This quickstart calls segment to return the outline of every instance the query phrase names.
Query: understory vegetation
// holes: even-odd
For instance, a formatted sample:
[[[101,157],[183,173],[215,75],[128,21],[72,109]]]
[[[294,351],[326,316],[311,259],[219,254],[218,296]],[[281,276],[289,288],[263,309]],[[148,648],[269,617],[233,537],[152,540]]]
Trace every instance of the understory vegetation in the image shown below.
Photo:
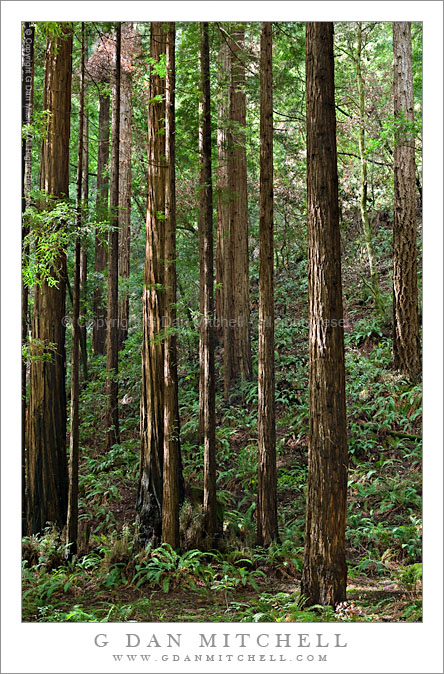
[[[81,397],[80,537],[78,557],[65,563],[63,538],[55,529],[23,540],[23,616],[26,621],[74,622],[139,621],[226,621],[289,622],[352,621],[421,621],[421,530],[421,420],[422,394],[420,385],[412,385],[393,373],[389,318],[376,319],[368,309],[369,298],[358,282],[361,264],[356,262],[356,243],[352,228],[343,227],[345,293],[347,394],[350,466],[347,533],[348,603],[335,610],[319,606],[305,610],[299,587],[303,552],[308,429],[306,260],[290,261],[276,279],[276,302],[281,320],[276,320],[276,385],[278,486],[280,541],[267,549],[255,547],[255,503],[257,483],[257,383],[241,383],[224,407],[222,391],[218,391],[218,499],[224,534],[219,550],[206,550],[202,535],[202,448],[197,444],[198,396],[197,332],[190,327],[180,361],[181,441],[187,495],[181,510],[181,555],[168,547],[137,549],[134,505],[139,457],[140,333],[135,328],[120,355],[121,443],[106,454],[102,449],[100,422],[103,406],[104,368],[100,358],[95,359]],[[386,260],[381,259],[381,285],[389,286]],[[389,247],[390,225],[378,233],[378,239]]]

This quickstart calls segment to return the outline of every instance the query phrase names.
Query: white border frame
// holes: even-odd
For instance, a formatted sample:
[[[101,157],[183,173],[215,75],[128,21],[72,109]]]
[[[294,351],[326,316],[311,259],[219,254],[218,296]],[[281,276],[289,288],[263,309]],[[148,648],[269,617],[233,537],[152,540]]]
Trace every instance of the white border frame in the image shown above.
[[[2,672],[124,672],[148,672],[193,672],[289,672],[442,672],[442,352],[443,134],[443,6],[440,1],[406,2],[241,2],[17,2],[5,1],[1,3],[2,95],[2,270],[2,431]],[[196,20],[229,20],[233,18],[244,21],[313,20],[351,21],[356,20],[401,20],[424,21],[424,280],[423,289],[424,341],[424,523],[425,580],[424,585],[424,624],[286,624],[274,625],[197,623],[193,624],[49,624],[21,623],[20,572],[20,343],[20,55],[20,22],[24,20],[55,20],[60,20]],[[328,649],[327,662],[295,662],[294,656],[305,649],[268,649],[267,654],[294,658],[286,662],[218,662],[207,664],[161,662],[161,653],[184,655],[186,651],[199,653],[197,633],[235,634],[240,633],[310,633],[322,632],[326,638],[340,632],[349,645],[343,649]],[[140,652],[152,653],[151,663],[114,663],[111,652],[124,652],[125,635],[130,631],[144,636],[182,633],[182,650],[142,648]],[[97,633],[107,633],[112,647],[97,648],[92,641]],[[241,648],[221,649],[215,653],[232,653],[235,657],[243,652]],[[258,648],[247,653],[264,653]]]

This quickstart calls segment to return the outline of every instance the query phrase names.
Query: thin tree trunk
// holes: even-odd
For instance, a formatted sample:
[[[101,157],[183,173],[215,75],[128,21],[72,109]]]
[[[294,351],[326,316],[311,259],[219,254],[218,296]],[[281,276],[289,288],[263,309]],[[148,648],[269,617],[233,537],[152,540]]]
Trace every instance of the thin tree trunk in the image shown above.
[[[272,63],[272,24],[264,22],[261,28],[260,85],[260,195],[259,270],[259,334],[258,357],[258,489],[257,512],[257,543],[266,547],[278,538],[276,455],[274,382],[274,301],[273,260],[273,86]]]
[[[107,172],[109,158],[110,106],[110,98],[108,94],[99,94],[99,122],[98,139],[97,181],[96,216],[99,222],[109,220],[108,198],[109,182]],[[101,235],[96,232],[95,243],[95,254],[94,271],[101,278],[96,278],[93,295],[93,311],[94,321],[93,325],[92,348],[94,354],[99,355],[105,354],[106,336],[106,311],[103,305],[102,280],[107,264],[107,255],[106,246]]]
[[[344,349],[341,267],[334,90],[333,23],[327,22],[313,23],[308,21],[306,29],[307,182],[309,294],[310,417],[308,483],[304,558],[301,591],[309,605],[318,604],[334,606],[346,598],[347,569],[345,555],[345,535],[347,480],[347,445],[345,391]]]
[[[165,336],[164,345],[164,449],[163,472],[162,533],[162,542],[168,543],[175,549],[179,549],[179,514],[181,471],[179,439],[180,435],[178,405],[177,351],[175,327],[176,315],[176,204],[175,181],[175,23],[169,23],[166,38],[166,95],[165,136],[166,146],[165,150],[166,170],[165,195],[165,300],[164,323]]]
[[[80,326],[81,256],[81,241],[80,230],[82,222],[82,200],[84,149],[84,132],[85,118],[84,114],[85,92],[85,25],[82,21],[81,32],[81,63],[79,117],[78,152],[77,180],[76,185],[76,224],[77,234],[75,244],[73,292],[72,337],[71,384],[70,433],[68,503],[66,541],[68,547],[67,556],[70,558],[77,553],[78,517],[78,482],[79,460],[79,376],[81,331]]]
[[[80,265],[80,341],[81,357],[83,372],[83,381],[86,382],[88,377],[87,338],[87,332],[85,315],[86,311],[87,293],[87,248],[86,243],[81,242]],[[82,178],[82,209],[84,217],[88,217],[89,186],[89,128],[88,115],[86,107],[86,90],[84,96],[85,100],[84,104],[83,125],[83,137]],[[87,58],[87,44],[85,50],[85,58]]]
[[[357,45],[355,63],[358,92],[359,102],[359,142],[360,164],[360,208],[365,242],[369,264],[370,280],[373,293],[376,310],[380,315],[384,314],[382,299],[375,261],[371,227],[368,214],[367,199],[368,184],[367,179],[367,165],[365,145],[365,97],[364,84],[361,67],[362,55],[362,22],[357,22]]]
[[[58,262],[51,275],[58,277],[58,284],[50,286],[45,279],[35,288],[31,356],[29,414],[29,434],[27,450],[28,510],[28,533],[39,533],[50,522],[62,527],[66,524],[68,480],[66,450],[65,336],[64,319],[65,314],[66,252],[61,250]],[[69,177],[69,149],[72,63],[72,25],[64,23],[61,27],[62,33],[59,37],[49,39],[46,52],[43,109],[49,111],[42,149],[40,187],[48,196],[46,208],[54,201],[48,197],[63,198],[68,197]]]
[[[119,157],[120,135],[120,88],[121,60],[121,24],[119,21],[116,26],[115,71],[115,83],[113,95],[112,126],[111,157],[110,188],[110,226],[108,260],[108,279],[107,338],[106,344],[107,362],[107,373],[106,392],[107,398],[106,421],[106,444],[108,451],[115,444],[120,442],[118,403],[118,345],[119,339],[118,316],[118,283],[119,223]]]
[[[393,261],[393,345],[394,367],[413,381],[418,380],[421,374],[421,353],[418,308],[417,269],[416,199],[415,188],[415,146],[414,133],[411,127],[414,121],[411,34],[410,22],[393,22],[394,76],[394,113],[398,124],[395,135],[394,164],[394,200]]]
[[[234,24],[231,44],[231,66],[232,76],[230,98],[230,121],[231,125],[229,161],[229,172],[231,203],[230,230],[230,241],[232,260],[232,286],[234,330],[234,375],[243,379],[252,379],[252,363],[249,326],[250,318],[249,293],[248,225],[247,184],[246,152],[245,141],[246,115],[245,70],[242,62],[244,41],[244,24]]]
[[[234,334],[231,320],[233,315],[232,250],[230,243],[230,209],[229,172],[229,160],[228,151],[229,135],[227,125],[230,109],[230,90],[229,86],[230,68],[230,51],[227,43],[223,41],[219,54],[219,68],[218,81],[219,91],[217,145],[218,157],[217,188],[217,236],[216,279],[217,283],[216,300],[216,315],[219,334],[223,336],[224,352],[223,358],[224,366],[224,393],[227,400],[234,378]]]
[[[119,244],[119,276],[123,281],[128,280],[130,272],[130,249],[131,227],[131,158],[132,136],[132,85],[131,74],[123,72],[122,76],[120,117],[121,123],[120,135],[121,139],[120,146],[120,180],[119,187],[120,191],[119,230],[120,235]],[[125,286],[121,293],[119,301],[119,347],[122,349],[128,334],[129,310],[129,296],[128,291]]]
[[[200,262],[201,292],[200,344],[199,348],[201,356],[200,360],[203,373],[201,380],[202,389],[200,395],[203,413],[204,470],[203,485],[204,489],[203,502],[206,534],[212,542],[217,531],[216,496],[216,450],[215,427],[215,380],[214,357],[214,310],[213,287],[213,233],[212,210],[211,136],[210,79],[208,22],[202,22],[200,26],[200,91],[199,120],[200,208],[199,226],[201,255]]]
[[[23,30],[22,65],[22,125],[28,125],[32,122],[34,77],[34,48],[35,26],[29,22],[24,22]],[[22,140],[22,254],[26,258],[29,252],[29,247],[26,243],[26,238],[29,233],[29,228],[23,215],[30,201],[32,170],[32,136],[29,131]],[[21,384],[22,406],[22,437],[21,441],[22,481],[22,535],[26,534],[26,413],[27,407],[26,392],[27,360],[22,356]],[[22,281],[21,330],[22,346],[26,344],[28,339],[28,288]]]
[[[217,171],[217,230],[216,253],[216,334],[220,340],[224,340],[224,325],[228,317],[225,307],[226,283],[226,260],[229,249],[229,238],[230,216],[228,181],[228,161],[227,150],[228,146],[227,131],[227,122],[229,114],[229,71],[230,65],[228,44],[223,40],[218,57],[218,114],[217,147],[218,166]]]
[[[143,297],[142,387],[141,394],[141,458],[137,502],[138,519],[140,527],[140,541],[145,544],[151,541],[156,545],[161,537],[162,515],[164,425],[164,351],[162,338],[162,317],[164,313],[164,264],[165,162],[165,136],[164,132],[165,108],[165,81],[152,70],[150,76],[150,100],[148,134],[148,160],[149,164],[148,203],[146,227],[145,282]],[[157,62],[166,51],[166,36],[163,23],[151,22],[150,57]],[[159,102],[157,96],[163,97]]]

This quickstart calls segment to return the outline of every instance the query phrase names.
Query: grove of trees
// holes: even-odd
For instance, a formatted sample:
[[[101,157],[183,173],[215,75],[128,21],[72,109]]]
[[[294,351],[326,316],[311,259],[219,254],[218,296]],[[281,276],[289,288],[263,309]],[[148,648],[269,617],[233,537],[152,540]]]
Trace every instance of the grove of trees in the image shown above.
[[[139,590],[209,592],[221,597],[225,619],[240,620],[378,619],[378,609],[353,602],[353,578],[389,576],[409,593],[404,605],[393,610],[393,619],[418,620],[421,564],[421,174],[422,25],[408,22],[295,23],[175,22],[24,22],[22,58],[22,348],[22,514],[24,579],[26,620],[54,619],[70,604],[69,587],[82,587],[84,569],[94,569],[98,591],[132,591],[132,609],[124,619],[160,620],[155,603],[138,614]],[[255,612],[248,611],[231,600],[236,592],[251,592],[258,598]],[[54,607],[41,588],[56,569],[65,582],[52,591]],[[77,602],[73,615],[100,616]]]

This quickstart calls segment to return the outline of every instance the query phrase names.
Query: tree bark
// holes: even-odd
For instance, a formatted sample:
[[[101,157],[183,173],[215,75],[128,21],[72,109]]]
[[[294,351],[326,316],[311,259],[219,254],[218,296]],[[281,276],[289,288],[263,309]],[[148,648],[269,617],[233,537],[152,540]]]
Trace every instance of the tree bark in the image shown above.
[[[212,204],[211,139],[210,76],[208,23],[203,21],[200,25],[200,51],[199,55],[200,69],[199,141],[200,186],[199,223],[201,256],[200,260],[201,294],[200,342],[199,347],[202,372],[200,397],[203,415],[204,469],[204,484],[203,505],[206,534],[212,542],[217,531],[216,496],[216,449],[215,426],[215,384],[214,351],[213,239]]]
[[[107,171],[109,158],[110,104],[110,98],[108,94],[99,94],[99,121],[98,140],[97,180],[96,217],[99,222],[109,220],[108,200],[109,182]],[[103,304],[102,281],[107,263],[107,253],[105,244],[101,235],[96,232],[95,243],[95,256],[94,269],[96,276],[93,297],[93,314],[94,318],[92,342],[92,349],[94,354],[101,355],[105,354],[106,334],[106,312]]]
[[[259,249],[259,334],[258,357],[258,488],[257,511],[257,545],[268,546],[278,537],[275,417],[274,387],[274,318],[273,243],[273,86],[272,63],[272,24],[264,22],[261,29],[260,82],[260,196]]]
[[[144,545],[150,541],[156,544],[160,541],[162,525],[163,462],[164,444],[164,348],[162,338],[162,317],[164,313],[164,238],[165,182],[166,177],[164,121],[166,112],[165,105],[165,81],[152,70],[150,76],[149,98],[152,102],[149,108],[148,133],[148,160],[149,164],[148,201],[146,228],[145,279],[143,295],[142,387],[141,394],[141,458],[137,502],[138,519],[140,527],[140,540]],[[157,62],[166,51],[166,34],[162,22],[151,22],[150,57]],[[156,96],[162,96],[162,101],[154,100]]]
[[[248,226],[247,183],[246,153],[245,140],[246,116],[245,69],[242,62],[244,41],[244,24],[234,24],[231,42],[231,71],[232,75],[230,95],[230,125],[229,180],[231,200],[230,207],[230,243],[232,259],[232,284],[234,335],[234,376],[249,380],[252,375],[252,365],[249,324],[250,320],[249,291]]]
[[[227,399],[234,379],[234,333],[231,321],[233,314],[233,288],[232,275],[233,265],[230,226],[231,209],[230,204],[229,163],[229,133],[227,123],[230,111],[230,94],[229,79],[231,75],[230,70],[230,51],[227,43],[223,41],[219,54],[218,85],[219,89],[217,145],[218,157],[217,186],[217,226],[216,259],[216,279],[217,283],[216,300],[216,315],[219,334],[223,337],[224,389],[225,399]]]
[[[80,303],[79,308],[80,314],[79,318],[80,324],[80,342],[81,358],[83,373],[83,381],[86,382],[88,378],[87,334],[86,321],[85,317],[87,298],[87,246],[85,242],[81,240],[80,265]],[[84,86],[84,101],[82,157],[82,193],[81,197],[83,216],[87,218],[89,197],[89,129],[88,114],[86,106],[86,90]],[[87,58],[88,47],[86,44],[85,51],[85,58]]]
[[[119,223],[119,158],[120,136],[120,113],[121,47],[121,25],[119,21],[116,26],[115,69],[115,79],[113,97],[111,155],[110,192],[110,224],[108,260],[108,291],[106,351],[107,357],[107,373],[106,392],[107,398],[106,421],[106,442],[107,450],[111,449],[113,445],[120,442],[118,402],[118,346],[119,338],[118,315],[118,283]]]
[[[307,176],[309,303],[310,414],[308,484],[304,558],[301,591],[309,605],[318,604],[334,606],[346,598],[345,523],[346,519],[347,469],[347,450],[343,322],[340,242],[334,89],[333,23],[327,22],[313,23],[309,21],[306,25],[306,104],[307,126]]]
[[[170,22],[166,36],[166,80],[165,103],[166,107],[165,124],[165,150],[166,170],[165,193],[165,300],[164,323],[165,338],[164,343],[164,450],[163,473],[162,529],[162,542],[170,544],[174,549],[178,549],[180,544],[179,535],[179,514],[181,473],[178,398],[176,321],[176,205],[175,178],[175,24]]]
[[[22,126],[32,123],[34,77],[34,48],[35,26],[29,22],[24,22],[23,28],[22,63]],[[29,254],[29,247],[26,243],[26,238],[29,233],[29,228],[23,215],[30,202],[30,198],[32,171],[32,135],[29,131],[22,140],[22,252],[25,257]],[[26,392],[27,360],[22,356],[21,374],[22,416],[21,460],[22,464],[22,534],[25,535],[26,531],[26,418],[27,400]],[[28,288],[22,281],[21,312],[21,331],[22,347],[28,342]]]
[[[217,171],[217,229],[216,252],[216,333],[219,339],[224,341],[224,353],[229,351],[230,345],[226,346],[224,336],[224,327],[228,317],[228,313],[225,307],[227,284],[231,289],[231,276],[227,279],[229,272],[231,275],[231,269],[227,259],[230,249],[229,243],[230,227],[230,218],[227,150],[228,146],[227,129],[227,122],[229,115],[229,90],[228,81],[230,70],[229,48],[225,40],[223,40],[218,57],[218,114],[217,147],[218,166]],[[229,362],[230,367],[232,362],[232,353]]]
[[[68,559],[77,553],[78,519],[78,484],[79,462],[79,377],[81,333],[80,324],[81,261],[81,243],[80,230],[82,222],[82,204],[84,156],[85,94],[85,25],[82,21],[81,30],[81,62],[79,116],[78,155],[76,190],[76,224],[77,234],[75,243],[74,266],[72,322],[71,392],[70,423],[69,474],[67,524],[66,538]]]
[[[61,250],[57,265],[51,275],[58,278],[58,284],[50,286],[44,278],[35,289],[32,334],[29,413],[29,432],[27,466],[28,470],[28,530],[30,534],[41,532],[49,521],[62,528],[66,523],[68,481],[66,451],[65,334],[64,321],[65,307],[66,251]],[[49,111],[46,130],[42,146],[40,188],[48,197],[63,198],[68,197],[69,177],[69,151],[72,63],[72,24],[61,24],[62,36],[49,39],[46,52],[43,109]]]
[[[119,186],[120,194],[119,201],[120,205],[119,216],[119,277],[124,280],[128,280],[130,272],[131,209],[131,159],[132,137],[132,83],[131,74],[123,71],[122,75],[120,121],[120,179]],[[129,310],[129,296],[128,289],[124,286],[119,299],[119,345],[122,349],[128,334]]]
[[[397,123],[395,135],[394,162],[394,219],[393,242],[393,343],[394,367],[413,381],[419,380],[421,373],[421,353],[418,309],[417,266],[416,202],[415,191],[415,162],[414,133],[411,127],[414,121],[411,31],[409,22],[393,22],[394,78],[394,112]]]

